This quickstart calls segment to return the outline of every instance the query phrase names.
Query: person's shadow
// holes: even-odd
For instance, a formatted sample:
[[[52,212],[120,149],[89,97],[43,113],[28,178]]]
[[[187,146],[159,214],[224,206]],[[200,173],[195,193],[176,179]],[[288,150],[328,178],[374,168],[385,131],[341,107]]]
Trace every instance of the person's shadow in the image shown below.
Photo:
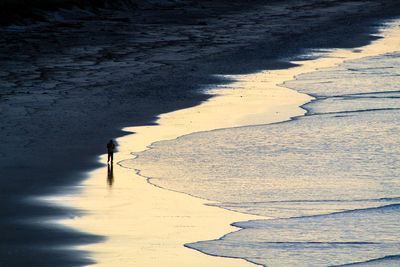
[[[107,182],[110,187],[112,187],[112,186],[114,182],[113,164],[111,163],[108,164],[107,177]]]

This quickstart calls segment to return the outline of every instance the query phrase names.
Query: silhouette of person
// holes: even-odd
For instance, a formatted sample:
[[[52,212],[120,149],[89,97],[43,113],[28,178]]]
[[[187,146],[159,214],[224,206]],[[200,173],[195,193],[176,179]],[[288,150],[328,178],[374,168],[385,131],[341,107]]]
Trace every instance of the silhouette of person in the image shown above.
[[[113,161],[113,155],[115,147],[115,145],[112,140],[110,140],[107,145],[108,155],[108,161],[109,163],[111,158],[111,164]]]

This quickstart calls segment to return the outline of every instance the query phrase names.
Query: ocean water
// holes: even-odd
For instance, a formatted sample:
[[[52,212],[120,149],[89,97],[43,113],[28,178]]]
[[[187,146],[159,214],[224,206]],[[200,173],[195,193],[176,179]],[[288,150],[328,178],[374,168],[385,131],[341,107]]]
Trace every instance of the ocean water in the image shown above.
[[[400,266],[400,52],[348,61],[338,66],[300,75],[282,85],[313,96],[315,100],[305,105],[306,115],[281,123],[224,129],[190,134],[176,139],[154,143],[151,148],[138,154],[135,159],[124,162],[124,166],[139,170],[141,175],[148,178],[150,182],[158,186],[214,201],[213,205],[239,212],[263,216],[260,220],[234,223],[241,229],[215,240],[199,241],[186,246],[211,255],[240,258],[266,266],[331,266],[353,264],[363,266]]]

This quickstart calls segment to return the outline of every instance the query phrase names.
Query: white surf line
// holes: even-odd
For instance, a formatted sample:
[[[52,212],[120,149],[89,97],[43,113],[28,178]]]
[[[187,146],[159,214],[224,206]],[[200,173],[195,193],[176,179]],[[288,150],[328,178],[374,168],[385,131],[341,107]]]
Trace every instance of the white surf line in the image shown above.
[[[78,186],[80,193],[43,198],[59,205],[71,206],[89,212],[85,216],[66,219],[55,222],[81,231],[106,236],[107,240],[102,243],[81,246],[77,248],[90,251],[94,260],[101,266],[255,266],[243,260],[209,256],[184,247],[184,244],[202,240],[217,239],[224,235],[237,229],[229,225],[234,222],[261,218],[204,205],[209,202],[180,193],[165,190],[152,186],[130,169],[125,169],[114,163],[112,188],[107,185],[107,166],[88,173],[88,179]],[[299,107],[313,99],[309,96],[277,85],[302,73],[310,72],[323,68],[332,67],[344,61],[396,51],[400,44],[400,30],[398,21],[389,23],[387,28],[383,27],[381,35],[385,37],[357,50],[349,49],[332,49],[321,58],[314,60],[293,62],[302,65],[295,68],[260,72],[255,74],[230,76],[238,82],[208,90],[214,97],[198,106],[161,115],[157,123],[160,125],[124,128],[135,133],[117,139],[119,151],[114,157],[118,161],[132,158],[131,152],[143,151],[153,142],[170,139],[196,132],[249,125],[273,123],[288,120],[292,117],[304,115],[305,111]],[[98,160],[106,163],[106,155],[101,155]]]

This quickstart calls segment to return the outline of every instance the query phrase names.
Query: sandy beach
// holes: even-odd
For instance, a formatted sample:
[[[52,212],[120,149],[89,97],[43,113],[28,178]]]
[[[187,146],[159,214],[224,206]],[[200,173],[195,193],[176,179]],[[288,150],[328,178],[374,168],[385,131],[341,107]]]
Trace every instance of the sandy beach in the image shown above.
[[[67,198],[63,202],[63,206],[46,204],[31,200],[43,196],[80,192],[108,199],[115,195],[130,196],[129,188],[139,188],[143,195],[135,195],[138,212],[150,211],[148,216],[137,217],[136,226],[146,224],[145,218],[156,218],[159,212],[166,212],[164,218],[173,211],[168,209],[181,202],[192,202],[196,209],[185,207],[172,216],[180,226],[186,225],[179,214],[191,214],[193,221],[206,223],[210,216],[219,226],[205,232],[203,226],[197,225],[187,232],[177,236],[176,243],[168,247],[203,258],[205,262],[216,260],[181,246],[185,243],[207,238],[218,238],[221,234],[234,230],[229,225],[232,221],[247,220],[251,217],[204,206],[202,201],[155,188],[139,177],[126,179],[132,173],[114,165],[114,186],[109,190],[106,185],[107,173],[104,157],[98,158],[103,153],[108,139],[122,136],[128,133],[120,130],[128,126],[153,125],[158,115],[198,104],[216,93],[204,94],[199,90],[223,83],[224,79],[212,75],[250,73],[260,70],[285,69],[293,65],[277,60],[299,53],[303,48],[322,47],[357,47],[367,43],[374,38],[366,34],[374,31],[371,18],[378,19],[395,15],[398,9],[394,3],[330,1],[330,5],[323,5],[318,1],[297,1],[296,3],[249,6],[238,5],[226,12],[223,2],[219,5],[205,4],[205,8],[194,6],[164,9],[146,9],[134,14],[118,11],[102,10],[96,13],[79,10],[65,10],[49,14],[54,17],[49,23],[26,26],[1,27],[0,32],[0,78],[2,86],[0,96],[1,137],[2,141],[0,176],[2,180],[1,195],[1,223],[2,238],[1,264],[22,266],[34,263],[41,266],[65,266],[90,264],[93,256],[81,251],[82,244],[94,244],[90,249],[106,254],[101,242],[106,236],[119,235],[117,227],[107,228],[106,222],[97,226],[86,224],[78,218],[93,207]],[[283,96],[279,94],[269,102],[272,106],[258,110],[256,115],[243,112],[224,125],[208,123],[205,129],[202,116],[195,120],[200,123],[185,130],[193,113],[172,113],[156,122],[162,127],[184,125],[181,129],[155,136],[130,128],[125,130],[137,133],[118,139],[119,147],[117,158],[126,159],[131,151],[139,151],[156,140],[172,138],[195,131],[202,131],[222,127],[240,126],[244,123],[265,123],[287,119],[304,111],[291,108],[302,104],[293,102],[281,103],[276,108],[272,105]],[[121,196],[117,203],[107,202],[110,220],[117,219],[121,221],[109,222],[109,226],[133,222],[121,220],[120,210],[112,207],[126,204]],[[82,230],[77,230],[46,224],[55,218],[62,219]],[[147,206],[142,206],[151,194],[161,197]],[[146,253],[157,247],[162,247],[157,241],[166,240],[161,234]],[[95,219],[105,221],[106,214],[93,212]],[[226,117],[231,112],[218,108],[221,117]],[[257,103],[259,95],[255,90],[251,101]],[[204,112],[206,118],[215,113],[213,109]],[[148,237],[154,227],[149,227],[149,232],[139,232]],[[153,258],[152,262],[156,267],[157,258]],[[97,169],[88,176],[89,169]],[[87,203],[96,200],[90,196]],[[143,263],[150,258],[142,257]],[[105,255],[104,261],[112,259]],[[176,118],[187,119],[180,122]],[[165,255],[175,255],[165,251]],[[225,104],[217,102],[218,107]]]

